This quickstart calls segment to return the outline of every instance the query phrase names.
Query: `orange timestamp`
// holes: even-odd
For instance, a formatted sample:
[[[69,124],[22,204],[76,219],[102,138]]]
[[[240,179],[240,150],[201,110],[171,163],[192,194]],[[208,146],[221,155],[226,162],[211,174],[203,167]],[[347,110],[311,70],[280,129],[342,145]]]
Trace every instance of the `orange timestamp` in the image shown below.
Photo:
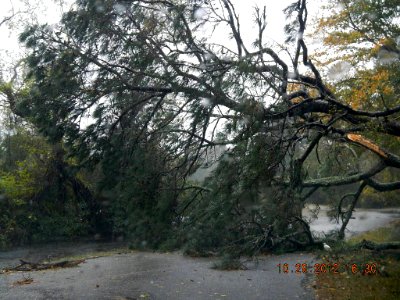
[[[285,263],[277,263],[278,272],[284,274],[294,273],[295,274],[307,274],[311,273],[316,274],[327,274],[325,273],[334,274],[339,274],[345,272],[353,274],[373,275],[377,274],[377,263],[366,263],[362,264],[352,263],[344,264],[346,263],[314,263],[316,264],[300,263],[293,264]]]

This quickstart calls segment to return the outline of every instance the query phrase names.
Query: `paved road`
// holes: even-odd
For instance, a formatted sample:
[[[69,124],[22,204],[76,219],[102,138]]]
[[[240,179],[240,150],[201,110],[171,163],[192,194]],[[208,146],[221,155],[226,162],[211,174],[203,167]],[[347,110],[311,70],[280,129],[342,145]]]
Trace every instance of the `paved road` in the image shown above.
[[[148,299],[194,299],[313,299],[312,289],[306,288],[313,281],[312,274],[300,275],[293,273],[279,274],[277,264],[288,263],[291,272],[296,263],[312,263],[314,255],[301,253],[264,257],[260,258],[258,264],[249,265],[250,269],[245,271],[219,271],[211,269],[213,261],[209,259],[196,259],[185,257],[178,253],[167,254],[143,252],[119,254],[89,260],[75,268],[35,272],[14,273],[0,276],[0,299],[28,300],[33,299]],[[99,251],[106,251],[125,244],[91,242],[74,244],[68,243],[48,244],[41,247],[15,249],[7,252],[0,252],[0,268],[16,265],[21,258],[31,261],[39,261],[47,258],[62,257]],[[355,220],[351,220],[350,225],[355,226],[359,224],[360,231],[369,230],[371,226],[376,227],[382,226],[394,218],[399,218],[399,209],[387,211],[381,210],[359,210]],[[323,215],[310,226],[322,225],[321,230],[331,226],[328,219]],[[23,278],[33,278],[33,283],[26,285],[14,285]],[[366,220],[371,221],[370,227],[366,227]]]
[[[300,253],[277,256],[268,256],[259,258],[258,263],[248,262],[249,270],[231,271],[218,271],[210,268],[214,262],[209,259],[185,257],[178,253],[163,253],[133,252],[85,260],[87,261],[76,268],[7,274],[0,275],[0,299],[116,299],[192,299],[287,299],[313,299],[313,294],[311,288],[306,288],[312,280],[312,275],[300,275],[293,273],[279,274],[277,264],[288,263],[291,271],[296,263],[311,263],[313,255]],[[26,285],[15,285],[17,281],[25,278],[32,278],[33,282]]]

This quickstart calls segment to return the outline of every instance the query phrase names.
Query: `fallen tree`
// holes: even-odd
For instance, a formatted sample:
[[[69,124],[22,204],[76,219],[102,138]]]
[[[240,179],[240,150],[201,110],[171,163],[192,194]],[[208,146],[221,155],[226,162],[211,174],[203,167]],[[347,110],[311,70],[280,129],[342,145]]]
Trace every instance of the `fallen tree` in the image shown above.
[[[38,271],[51,269],[75,267],[86,261],[84,259],[78,260],[66,260],[58,262],[52,263],[39,263],[31,262],[20,259],[20,264],[14,267],[10,268],[5,268],[1,270],[1,273],[5,273],[15,271]]]
[[[381,243],[377,243],[370,241],[364,239],[364,240],[357,245],[358,248],[363,249],[373,250],[377,251],[390,250],[400,249],[400,242],[395,242]]]
[[[148,207],[155,216],[169,224],[186,224],[193,243],[205,247],[248,245],[247,251],[257,251],[261,248],[272,249],[284,238],[292,245],[315,244],[314,238],[301,214],[304,204],[317,189],[353,185],[360,186],[347,209],[341,204],[338,213],[344,220],[340,238],[365,186],[381,191],[397,190],[400,184],[396,181],[381,182],[377,177],[390,168],[400,170],[400,160],[395,147],[384,147],[388,140],[393,143],[400,135],[398,92],[398,84],[393,84],[390,97],[376,87],[379,100],[374,100],[370,106],[355,106],[347,95],[326,78],[310,55],[306,42],[306,30],[308,11],[305,0],[297,0],[286,9],[289,24],[285,27],[289,38],[283,51],[266,41],[267,9],[256,8],[254,20],[258,29],[253,43],[248,45],[242,37],[239,17],[231,0],[209,1],[200,7],[174,1],[140,0],[126,2],[82,0],[65,14],[59,27],[35,26],[27,29],[21,36],[21,41],[31,50],[27,60],[27,89],[20,93],[7,90],[3,93],[20,114],[30,118],[52,142],[64,141],[81,164],[102,164],[103,170],[111,169],[104,159],[105,155],[117,153],[125,160],[115,159],[114,171],[129,169],[129,161],[140,160],[135,154],[136,146],[155,142],[162,164],[155,182],[141,176],[146,168],[135,166],[131,172],[110,172],[109,181],[124,175],[126,185],[132,178],[139,179],[140,187],[155,187],[149,193],[127,197],[130,205]],[[193,194],[187,192],[187,179],[212,153],[216,146],[229,146],[217,169],[203,187],[190,186]],[[201,27],[208,23],[211,29],[224,25],[230,31],[232,46],[222,45],[201,35]],[[334,164],[327,158],[336,146],[345,146],[355,157],[344,156]],[[156,203],[161,190],[171,190],[167,205]],[[362,152],[368,152],[376,158],[370,166],[363,166]],[[168,176],[173,176],[175,185],[167,187],[162,184]],[[93,122],[83,127],[81,122],[89,114]],[[139,220],[148,229],[149,218]],[[173,211],[177,218],[165,218]],[[159,206],[166,208],[159,215]],[[386,68],[396,74],[396,68]]]

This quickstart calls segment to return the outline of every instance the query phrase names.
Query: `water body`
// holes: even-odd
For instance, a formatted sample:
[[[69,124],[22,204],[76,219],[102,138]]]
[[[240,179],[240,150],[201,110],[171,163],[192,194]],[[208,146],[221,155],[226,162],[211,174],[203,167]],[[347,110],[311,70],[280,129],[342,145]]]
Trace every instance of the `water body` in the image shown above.
[[[358,234],[388,225],[391,222],[400,219],[400,208],[382,209],[360,209],[362,208],[354,210],[352,218],[349,222],[345,233],[347,238],[352,236]],[[336,220],[331,220],[327,214],[329,207],[325,205],[320,205],[320,210],[316,219],[313,219],[311,212],[316,206],[311,205],[303,209],[303,216],[306,218],[311,218],[310,228],[316,236],[320,236],[334,230],[340,229],[342,222],[337,223]]]

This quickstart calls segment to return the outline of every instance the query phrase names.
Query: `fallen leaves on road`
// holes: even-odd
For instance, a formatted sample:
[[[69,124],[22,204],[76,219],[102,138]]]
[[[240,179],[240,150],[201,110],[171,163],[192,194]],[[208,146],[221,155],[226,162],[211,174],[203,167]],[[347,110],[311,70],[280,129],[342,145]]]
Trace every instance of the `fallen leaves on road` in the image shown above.
[[[34,281],[33,280],[32,278],[25,278],[20,280],[19,280],[13,283],[13,286],[25,285],[30,284]]]
[[[6,268],[0,271],[0,273],[8,273],[12,271],[35,271],[51,269],[64,268],[74,267],[80,265],[78,264],[82,263],[86,261],[84,259],[68,261],[69,260],[53,263],[37,263],[25,261],[21,259],[20,260],[21,263],[17,266],[12,268]]]

